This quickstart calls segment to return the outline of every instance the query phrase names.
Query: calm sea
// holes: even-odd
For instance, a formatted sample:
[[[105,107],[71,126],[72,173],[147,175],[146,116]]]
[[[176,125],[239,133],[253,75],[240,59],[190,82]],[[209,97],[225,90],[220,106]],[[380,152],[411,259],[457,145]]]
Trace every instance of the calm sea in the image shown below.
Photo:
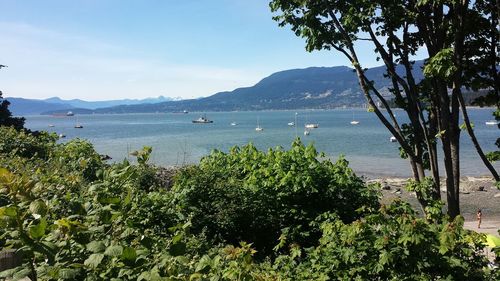
[[[342,153],[357,173],[366,175],[409,176],[410,170],[407,161],[399,158],[398,144],[389,142],[390,134],[381,124],[374,114],[361,109],[344,109],[324,111],[296,111],[276,111],[252,112],[207,112],[205,116],[215,122],[211,124],[193,124],[191,121],[200,117],[200,113],[177,114],[167,113],[145,114],[86,115],[69,117],[27,116],[26,126],[31,129],[48,131],[66,135],[65,141],[74,138],[82,138],[91,141],[99,153],[110,155],[116,162],[128,157],[128,153],[141,148],[146,145],[154,147],[151,162],[162,165],[177,165],[197,162],[203,156],[209,154],[212,149],[226,150],[235,145],[243,145],[250,142],[262,149],[279,146],[289,148],[292,141],[298,136],[306,143],[314,143],[317,149],[333,159],[337,159]],[[475,126],[475,131],[484,151],[490,151],[495,149],[494,143],[500,132],[495,126],[485,126],[485,121],[492,119],[492,109],[469,109],[469,115]],[[461,139],[461,166],[463,175],[479,175],[488,173],[474,149],[467,134],[463,132]],[[311,130],[310,135],[304,136],[304,123],[319,123],[319,128]],[[395,111],[400,122],[404,120],[404,111]],[[261,132],[256,132],[257,121],[265,129]],[[297,116],[297,129],[286,124],[294,122]],[[360,121],[359,125],[350,125],[352,119]],[[74,129],[77,122],[83,125],[83,129]],[[496,163],[495,168],[500,170],[500,164]],[[231,126],[230,122],[236,122],[237,126]]]

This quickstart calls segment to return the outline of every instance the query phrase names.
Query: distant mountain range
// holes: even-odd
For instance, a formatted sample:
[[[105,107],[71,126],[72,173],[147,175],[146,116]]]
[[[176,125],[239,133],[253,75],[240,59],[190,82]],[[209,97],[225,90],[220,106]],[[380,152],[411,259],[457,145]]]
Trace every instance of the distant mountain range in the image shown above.
[[[193,111],[275,110],[294,109],[326,109],[344,106],[363,106],[366,102],[360,89],[357,77],[352,68],[343,66],[335,67],[312,67],[304,69],[297,69],[287,70],[275,73],[263,79],[254,86],[236,89],[232,91],[220,92],[205,98],[185,100],[161,100],[169,98],[160,97],[156,99],[91,102],[79,100],[62,100],[58,98],[52,98],[40,101],[51,105],[40,107],[36,104],[32,104],[33,108],[29,114],[36,112],[47,114],[63,113],[70,110],[77,114],[102,113],[133,113]],[[367,72],[367,76],[373,81],[376,88],[384,95],[391,95],[388,90],[392,82],[384,76],[386,71],[385,66],[371,68]],[[417,81],[421,80],[423,76],[421,69],[423,61],[417,61],[414,66],[414,75]],[[17,110],[20,106],[18,100],[9,98],[12,104],[12,109],[15,114],[21,115],[28,111]],[[402,67],[396,70],[404,77]],[[33,102],[33,100],[24,100],[25,105],[29,101]]]
[[[34,115],[49,112],[58,112],[75,111],[91,113],[94,109],[125,105],[151,104],[177,100],[181,98],[172,98],[161,96],[156,98],[136,99],[108,100],[102,101],[86,101],[78,99],[66,100],[61,99],[58,97],[54,97],[42,100],[11,97],[6,98],[11,102],[10,109],[14,115]]]

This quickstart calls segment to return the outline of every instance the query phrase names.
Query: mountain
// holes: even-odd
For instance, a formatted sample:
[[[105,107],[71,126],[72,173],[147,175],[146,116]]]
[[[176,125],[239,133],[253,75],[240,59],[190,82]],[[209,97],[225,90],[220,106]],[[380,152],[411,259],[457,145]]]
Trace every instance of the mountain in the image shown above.
[[[66,112],[73,109],[73,106],[65,103],[51,103],[41,100],[28,99],[20,98],[8,97],[7,100],[11,103],[9,109],[12,113],[12,114],[16,116],[35,115],[41,114],[43,112],[49,111]]]
[[[55,104],[66,104],[76,108],[93,109],[123,105],[134,105],[146,103],[157,103],[170,101],[179,100],[179,98],[172,98],[161,96],[156,98],[136,99],[127,99],[115,100],[93,101],[85,101],[80,99],[64,100],[57,97],[54,97],[43,100],[43,101]]]
[[[36,115],[47,112],[56,113],[64,113],[70,110],[77,114],[91,114],[95,109],[103,107],[110,107],[122,105],[135,105],[147,103],[151,104],[177,100],[180,98],[172,98],[161,96],[156,98],[136,99],[108,100],[102,101],[86,101],[78,99],[66,100],[61,99],[58,97],[54,97],[42,100],[11,97],[6,98],[11,104],[9,108],[13,114],[17,116],[30,115]]]
[[[312,67],[304,69],[297,69],[287,70],[275,73],[263,79],[253,86],[236,89],[232,91],[220,92],[206,98],[177,101],[172,101],[154,104],[126,105],[96,109],[94,113],[135,113],[158,112],[173,112],[185,110],[192,111],[223,111],[246,110],[272,110],[295,109],[325,109],[343,106],[360,106],[366,103],[365,99],[359,87],[357,76],[351,68],[343,66],[335,67]],[[375,87],[384,95],[389,95],[390,80],[384,76],[385,66],[368,69],[367,75],[374,83]],[[420,81],[423,77],[421,69],[423,62],[417,61],[414,68],[415,80]],[[397,72],[404,76],[402,67],[398,67]]]

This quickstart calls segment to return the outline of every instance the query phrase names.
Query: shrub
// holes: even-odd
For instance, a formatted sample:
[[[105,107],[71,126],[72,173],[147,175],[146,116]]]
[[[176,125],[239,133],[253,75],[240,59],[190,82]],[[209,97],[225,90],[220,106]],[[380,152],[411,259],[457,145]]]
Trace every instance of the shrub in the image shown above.
[[[4,154],[7,157],[19,156],[25,158],[36,158],[47,159],[52,148],[56,145],[57,135],[44,132],[37,133],[36,135],[24,130],[19,131],[11,127],[0,126],[0,154]]]
[[[483,271],[488,262],[483,254],[484,240],[483,235],[463,229],[463,218],[459,216],[453,221],[437,224],[429,223],[425,219],[417,217],[409,204],[398,201],[388,206],[382,206],[379,212],[372,214],[349,224],[336,220],[323,223],[322,227],[323,235],[317,248],[308,250],[304,255],[300,254],[300,249],[294,249],[290,255],[280,257],[277,261],[275,266],[279,268],[282,273],[283,280],[490,280]]]
[[[66,166],[67,169],[73,171],[80,171],[84,179],[91,181],[97,179],[97,173],[104,165],[99,154],[94,150],[93,146],[90,142],[78,139],[74,139],[64,144],[61,144],[55,151],[54,157],[61,165]]]
[[[363,207],[367,210],[378,207],[377,194],[374,188],[365,185],[348,166],[348,162],[342,158],[335,163],[325,160],[319,160],[319,155],[312,145],[306,147],[297,139],[288,152],[280,148],[270,150],[266,153],[259,151],[252,145],[232,148],[229,153],[217,151],[202,159],[199,165],[190,167],[180,172],[174,187],[174,191],[182,212],[192,220],[192,232],[197,233],[204,233],[216,242],[224,242],[236,245],[241,241],[250,242],[262,254],[269,254],[277,242],[283,231],[289,243],[298,243],[304,246],[314,245],[319,236],[319,230],[310,225],[318,216],[326,212],[335,213],[343,222],[351,222],[364,214],[359,209]]]

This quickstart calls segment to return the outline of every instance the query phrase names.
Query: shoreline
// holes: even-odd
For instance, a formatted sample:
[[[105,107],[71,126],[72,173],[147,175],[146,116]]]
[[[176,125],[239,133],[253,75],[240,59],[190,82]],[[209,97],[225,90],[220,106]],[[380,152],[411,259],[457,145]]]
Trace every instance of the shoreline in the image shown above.
[[[464,218],[466,228],[477,232],[493,234],[499,236],[498,230],[500,229],[500,190],[495,185],[494,179],[490,176],[480,176],[474,177],[466,176],[461,178],[460,183],[460,206],[461,214]],[[383,204],[388,204],[396,199],[400,199],[410,203],[413,208],[421,215],[423,211],[416,197],[416,193],[405,190],[404,186],[409,178],[381,177],[378,178],[366,180],[367,183],[380,183],[382,187],[382,196],[380,202]],[[478,209],[482,209],[484,228],[477,229],[476,213]],[[445,178],[441,178],[441,198],[446,203],[446,187],[444,182]]]

